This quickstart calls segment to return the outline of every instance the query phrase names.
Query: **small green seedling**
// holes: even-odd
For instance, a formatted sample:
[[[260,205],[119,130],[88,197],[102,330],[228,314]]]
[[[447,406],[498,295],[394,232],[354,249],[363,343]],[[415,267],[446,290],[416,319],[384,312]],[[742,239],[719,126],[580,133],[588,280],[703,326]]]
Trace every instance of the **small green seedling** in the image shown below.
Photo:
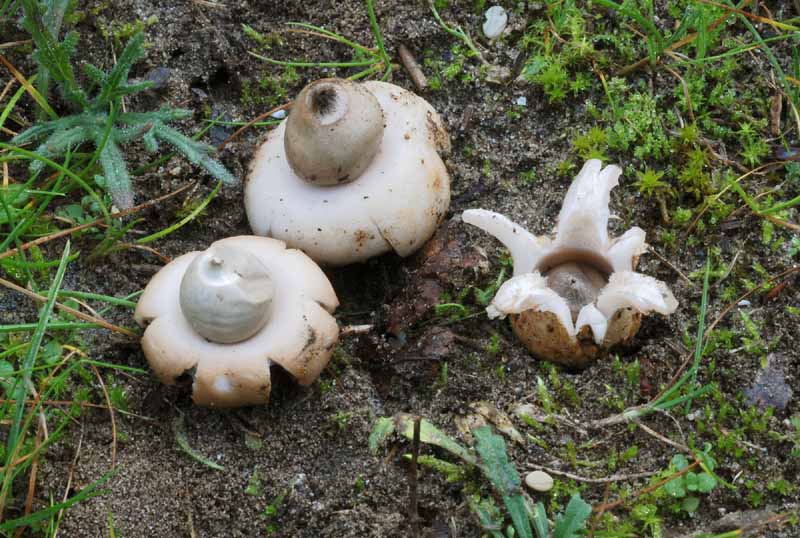
[[[697,511],[700,501],[698,494],[707,494],[717,487],[717,479],[710,473],[705,471],[698,473],[689,471],[671,480],[659,488],[666,496],[676,501],[675,508],[691,514]],[[665,472],[668,476],[684,470],[689,466],[689,462],[683,454],[677,454],[672,459],[669,467]],[[709,470],[713,472],[714,460],[707,456],[705,460]]]

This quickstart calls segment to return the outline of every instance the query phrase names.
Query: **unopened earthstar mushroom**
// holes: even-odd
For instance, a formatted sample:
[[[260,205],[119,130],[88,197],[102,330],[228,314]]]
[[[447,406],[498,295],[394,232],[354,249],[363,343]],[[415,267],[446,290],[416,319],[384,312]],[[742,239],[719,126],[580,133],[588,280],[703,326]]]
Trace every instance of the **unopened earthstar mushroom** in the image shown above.
[[[450,197],[449,176],[439,153],[449,151],[450,142],[440,117],[426,101],[405,89],[384,82],[372,81],[361,84],[339,79],[321,79],[306,86],[297,97],[288,118],[270,133],[253,160],[245,190],[245,204],[250,225],[256,234],[280,239],[293,248],[301,249],[317,262],[333,265],[345,265],[391,251],[403,256],[412,254],[429,239],[448,209]]]
[[[192,380],[192,399],[199,405],[230,407],[267,403],[270,392],[270,368],[273,362],[285,369],[302,385],[312,384],[327,364],[339,335],[339,328],[332,314],[338,305],[338,300],[327,277],[314,262],[300,251],[286,248],[283,242],[274,239],[251,236],[237,236],[215,242],[205,251],[188,253],[174,260],[159,271],[148,284],[138,303],[135,313],[136,322],[146,327],[141,343],[151,368],[164,384],[173,384],[185,378]]]
[[[645,231],[635,226],[617,238],[610,238],[607,231],[610,191],[617,185],[621,170],[613,165],[603,168],[600,160],[588,160],[568,190],[558,218],[555,237],[537,237],[502,215],[481,209],[466,210],[462,219],[493,235],[509,249],[514,262],[514,276],[503,284],[486,310],[491,318],[510,316],[513,331],[536,357],[574,367],[583,367],[611,346],[631,340],[638,330],[642,315],[655,311],[667,316],[676,310],[677,302],[665,284],[649,276],[634,272],[640,255],[646,251]]]

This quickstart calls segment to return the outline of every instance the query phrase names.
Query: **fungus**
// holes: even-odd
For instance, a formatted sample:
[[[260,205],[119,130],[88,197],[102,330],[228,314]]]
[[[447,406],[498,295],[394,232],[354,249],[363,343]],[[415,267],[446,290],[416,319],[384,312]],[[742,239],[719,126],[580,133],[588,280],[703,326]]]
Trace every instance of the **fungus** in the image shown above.
[[[603,168],[600,160],[588,160],[568,190],[559,215],[554,238],[534,236],[502,215],[482,209],[466,210],[462,221],[476,226],[496,237],[510,250],[514,266],[514,276],[502,285],[486,310],[490,318],[503,318],[509,315],[513,331],[536,357],[574,367],[582,367],[612,346],[630,341],[638,330],[641,316],[652,311],[667,315],[675,311],[678,303],[665,284],[651,277],[634,272],[640,255],[646,250],[645,231],[635,226],[617,238],[610,238],[607,231],[610,191],[617,183],[622,169],[613,165]]]
[[[449,151],[450,142],[440,117],[425,100],[395,85],[373,80],[362,84],[339,79],[322,79],[309,84],[299,94],[287,119],[270,133],[253,160],[245,192],[245,207],[250,225],[256,234],[280,239],[290,247],[301,249],[319,263],[342,265],[361,261],[392,250],[401,256],[411,255],[430,238],[448,209],[450,196],[449,177],[439,153]]]
[[[331,314],[339,304],[330,282],[318,266],[302,252],[286,248],[284,243],[274,239],[251,236],[237,236],[214,242],[207,251],[187,253],[167,264],[149,282],[137,305],[134,319],[146,329],[141,343],[146,357],[156,376],[165,384],[174,384],[188,374],[193,377],[192,396],[195,403],[208,406],[231,407],[267,403],[270,391],[270,367],[273,361],[289,372],[300,384],[309,385],[317,378],[328,362],[339,335],[339,327]]]

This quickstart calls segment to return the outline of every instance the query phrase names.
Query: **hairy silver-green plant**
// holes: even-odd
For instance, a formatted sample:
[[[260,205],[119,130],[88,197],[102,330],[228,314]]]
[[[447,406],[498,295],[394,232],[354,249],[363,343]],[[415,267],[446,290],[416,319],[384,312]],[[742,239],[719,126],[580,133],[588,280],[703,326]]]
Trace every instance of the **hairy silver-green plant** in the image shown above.
[[[109,193],[115,205],[122,209],[132,207],[134,198],[129,171],[124,159],[123,146],[140,138],[146,150],[152,153],[159,151],[159,142],[167,143],[193,163],[203,168],[216,178],[228,184],[235,184],[239,181],[220,163],[209,155],[216,151],[213,147],[188,137],[168,125],[170,122],[191,117],[192,111],[167,107],[153,112],[122,112],[122,97],[139,92],[151,86],[150,82],[131,83],[127,77],[133,64],[144,56],[144,35],[140,32],[131,37],[113,68],[108,73],[89,63],[82,66],[90,84],[85,86],[77,78],[71,60],[78,42],[78,34],[73,31],[67,33],[62,41],[58,40],[58,25],[53,24],[49,14],[57,0],[42,5],[36,0],[23,0],[22,26],[30,34],[36,48],[33,56],[39,67],[39,73],[56,84],[64,101],[75,113],[62,117],[53,116],[51,120],[40,122],[15,137],[11,142],[18,144],[41,140],[35,152],[43,157],[50,158],[56,157],[89,142],[96,148],[92,162],[100,165],[103,174],[95,175],[95,181]],[[31,163],[31,171],[37,173],[45,166],[42,161],[36,160]]]

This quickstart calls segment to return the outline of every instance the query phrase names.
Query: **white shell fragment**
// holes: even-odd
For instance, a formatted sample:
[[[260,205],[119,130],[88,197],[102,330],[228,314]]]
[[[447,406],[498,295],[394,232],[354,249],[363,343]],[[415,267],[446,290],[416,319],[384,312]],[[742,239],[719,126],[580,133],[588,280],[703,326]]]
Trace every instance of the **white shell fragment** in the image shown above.
[[[527,474],[525,478],[525,484],[534,491],[541,492],[545,492],[549,491],[553,488],[554,482],[553,478],[545,472],[537,470]]]
[[[508,20],[508,16],[506,10],[500,6],[496,5],[489,8],[485,13],[485,21],[483,24],[482,29],[485,36],[489,39],[494,39],[501,35],[507,24]]]
[[[174,384],[185,379],[192,381],[192,398],[196,404],[221,407],[232,407],[267,403],[271,385],[270,367],[273,362],[285,369],[302,385],[311,384],[327,365],[339,336],[339,328],[332,314],[338,305],[338,300],[330,283],[319,267],[302,252],[286,248],[284,243],[277,240],[252,236],[238,236],[217,241],[205,252],[191,252],[177,258],[161,269],[149,282],[138,302],[134,317],[138,324],[146,327],[141,343],[148,361],[156,376],[165,384]],[[250,337],[236,343],[216,343],[205,338],[194,329],[181,307],[181,282],[192,264],[209,252],[223,253],[231,250],[246,253],[257,259],[269,273],[269,280],[263,283],[271,288],[266,324]],[[261,290],[261,300],[268,295],[267,290]]]
[[[502,215],[481,209],[466,210],[462,216],[463,221],[476,226],[495,236],[509,249],[514,263],[514,276],[502,285],[486,310],[490,318],[502,318],[510,314],[513,330],[535,356],[574,367],[582,367],[606,349],[631,339],[638,330],[641,316],[654,311],[667,316],[676,310],[677,302],[665,283],[634,272],[639,256],[646,251],[645,232],[636,226],[615,239],[608,236],[610,190],[617,185],[621,170],[616,166],[602,167],[600,160],[589,160],[584,166],[568,190],[559,215],[554,238],[536,237]]]
[[[292,248],[301,249],[317,262],[332,265],[346,265],[391,251],[405,257],[416,251],[430,238],[449,207],[450,195],[450,178],[439,153],[449,151],[450,142],[440,117],[425,100],[395,85],[376,81],[370,81],[357,86],[361,91],[370,93],[380,106],[384,126],[377,152],[356,178],[348,177],[345,183],[325,186],[301,179],[289,164],[284,147],[284,138],[294,113],[270,133],[254,158],[245,191],[245,207],[250,225],[256,234],[280,239]],[[365,149],[359,142],[357,151]]]

